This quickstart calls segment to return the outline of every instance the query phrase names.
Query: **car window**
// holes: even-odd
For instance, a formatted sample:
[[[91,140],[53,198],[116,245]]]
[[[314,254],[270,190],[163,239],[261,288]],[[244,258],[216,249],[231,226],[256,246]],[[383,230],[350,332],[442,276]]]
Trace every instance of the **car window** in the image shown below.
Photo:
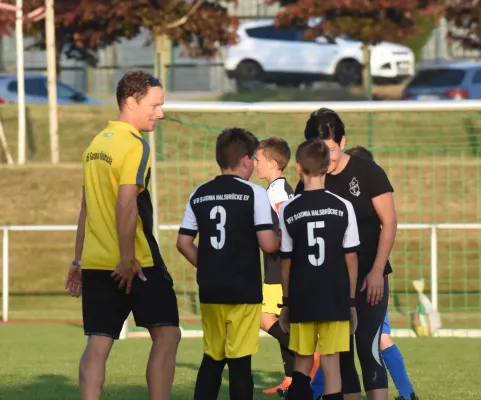
[[[297,41],[308,42],[312,42],[315,40],[309,39],[305,39],[303,38],[308,28],[298,28],[296,29],[295,30],[295,40]]]
[[[71,98],[78,93],[77,92],[77,91],[71,87],[65,84],[58,82],[57,83],[57,96],[61,98]]]
[[[475,84],[481,84],[481,69],[476,71],[472,79],[472,83]]]
[[[246,30],[247,35],[252,38],[269,40],[290,41],[296,41],[298,37],[297,30],[292,28],[279,28],[272,26],[265,26],[263,27],[252,28]]]
[[[17,81],[15,80],[9,83],[7,87],[7,90],[12,93],[17,93]]]
[[[429,69],[418,71],[415,76],[412,80],[407,86],[413,88],[411,87],[428,86],[433,87],[452,86],[461,84],[465,76],[466,71],[460,69],[438,68]]]
[[[340,38],[345,41],[352,42],[359,42],[359,40],[351,36],[345,34],[341,34],[340,36],[339,34],[339,39]]]
[[[47,97],[46,79],[42,78],[30,78],[26,77],[25,80],[25,95],[35,96],[42,97]],[[14,93],[18,93],[18,80],[13,80],[15,81],[10,82],[8,86],[8,91]]]
[[[46,84],[46,78],[26,78],[25,81],[25,94],[27,95],[47,97],[48,95]]]

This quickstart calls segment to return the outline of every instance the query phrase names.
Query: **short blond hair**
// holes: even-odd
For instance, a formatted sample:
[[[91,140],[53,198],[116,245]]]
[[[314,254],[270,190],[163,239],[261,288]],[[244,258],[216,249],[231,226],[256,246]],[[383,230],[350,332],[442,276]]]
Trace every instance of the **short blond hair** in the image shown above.
[[[262,140],[259,145],[257,150],[260,150],[267,159],[276,161],[280,170],[282,171],[286,168],[289,163],[291,156],[291,152],[290,148],[288,144],[284,139],[277,137],[269,137],[269,138]]]

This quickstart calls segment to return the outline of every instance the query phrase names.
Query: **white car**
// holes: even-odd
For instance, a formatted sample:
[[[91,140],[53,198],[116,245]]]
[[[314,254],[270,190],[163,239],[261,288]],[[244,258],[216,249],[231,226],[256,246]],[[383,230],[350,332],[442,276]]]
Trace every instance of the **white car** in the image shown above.
[[[354,85],[362,83],[362,65],[363,55],[361,42],[344,36],[333,39],[322,36],[310,41],[301,39],[308,28],[277,28],[273,19],[248,22],[240,25],[238,29],[238,43],[227,48],[224,64],[228,77],[236,80],[238,89],[253,81],[292,86],[324,80],[334,80],[344,86]],[[383,42],[371,47],[371,72],[374,80],[400,81],[413,75],[415,70],[414,54],[410,48],[395,43]]]

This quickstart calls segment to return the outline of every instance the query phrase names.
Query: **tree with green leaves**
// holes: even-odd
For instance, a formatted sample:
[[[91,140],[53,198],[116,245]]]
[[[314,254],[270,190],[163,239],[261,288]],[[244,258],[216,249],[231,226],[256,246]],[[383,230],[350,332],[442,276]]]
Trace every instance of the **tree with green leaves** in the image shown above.
[[[342,34],[352,37],[362,42],[364,58],[363,69],[363,82],[366,87],[369,81],[369,61],[370,46],[385,41],[401,42],[416,35],[424,28],[418,23],[417,16],[427,16],[438,17],[443,14],[444,6],[443,0],[308,0],[267,0],[269,4],[278,3],[283,7],[276,17],[279,26],[286,26],[305,25],[309,19],[319,18],[319,22],[305,33],[305,39],[311,39],[322,35],[334,38]]]
[[[163,0],[55,0],[57,53],[58,57],[63,50],[68,58],[85,61],[91,65],[96,65],[98,50],[118,42],[122,39],[131,39],[138,35],[143,27],[151,31],[152,36],[165,35],[171,40],[182,46],[187,54],[198,57],[214,55],[220,46],[233,43],[235,39],[236,19],[230,16],[223,3],[236,0],[213,1]],[[25,33],[34,38],[34,47],[45,49],[45,35],[44,20],[31,25]],[[24,0],[25,8],[30,10],[40,6],[45,0]]]
[[[472,0],[456,0],[458,1],[453,1],[446,7],[446,19],[450,24],[451,26],[448,33],[448,39],[460,45],[464,48],[470,50],[481,50],[481,2]]]

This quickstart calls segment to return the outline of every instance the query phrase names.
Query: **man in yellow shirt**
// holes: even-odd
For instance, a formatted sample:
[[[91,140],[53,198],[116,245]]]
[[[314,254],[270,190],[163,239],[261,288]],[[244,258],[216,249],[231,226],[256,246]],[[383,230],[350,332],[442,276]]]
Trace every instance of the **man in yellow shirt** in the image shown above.
[[[137,325],[148,329],[153,342],[147,369],[147,379],[150,400],[169,400],[174,375],[177,346],[180,340],[178,307],[172,279],[165,265],[153,234],[153,210],[149,192],[147,188],[150,177],[151,158],[149,144],[143,140],[140,132],[153,130],[157,121],[163,118],[163,90],[159,81],[144,71],[129,72],[119,81],[117,89],[117,100],[120,112],[119,121],[110,121],[105,129],[96,135],[83,155],[83,193],[78,225],[74,259],[67,278],[66,287],[70,294],[75,297],[82,295],[84,330],[88,338],[87,346],[81,359],[79,375],[81,400],[101,400],[106,362],[114,341],[118,338],[124,321],[132,310]]]

